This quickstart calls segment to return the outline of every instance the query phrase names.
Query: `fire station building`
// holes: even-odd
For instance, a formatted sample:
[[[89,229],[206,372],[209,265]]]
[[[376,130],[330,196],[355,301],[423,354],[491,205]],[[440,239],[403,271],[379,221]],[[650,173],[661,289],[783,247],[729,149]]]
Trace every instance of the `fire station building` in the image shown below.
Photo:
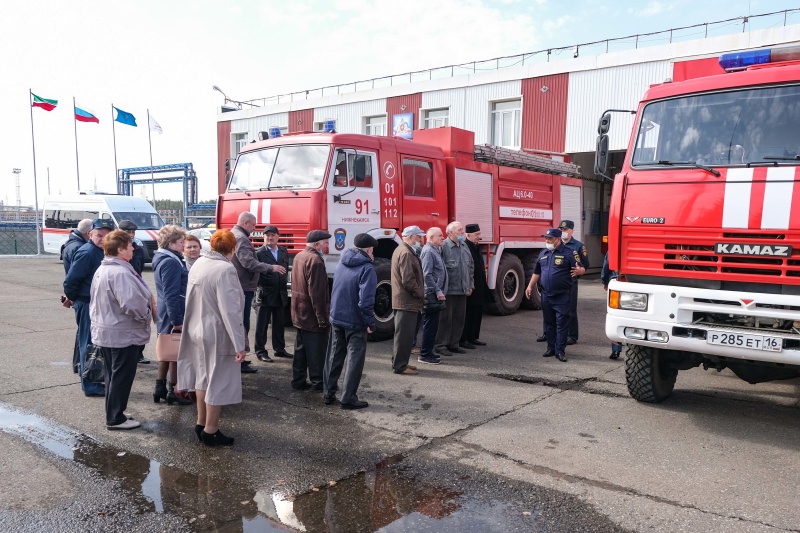
[[[565,210],[583,214],[576,222],[576,236],[587,245],[592,265],[602,265],[603,237],[606,231],[610,184],[594,177],[593,166],[598,120],[606,109],[636,110],[641,97],[650,85],[724,73],[718,62],[719,55],[728,52],[800,42],[800,24],[779,27],[591,55],[579,47],[559,54],[516,56],[514,66],[503,66],[503,60],[493,60],[329,87],[244,102],[234,102],[238,107],[222,107],[217,123],[219,191],[225,190],[226,160],[236,157],[241,147],[277,128],[283,133],[321,130],[332,120],[338,132],[393,136],[400,129],[416,130],[450,125],[475,132],[475,144],[490,144],[526,151],[566,154],[570,161],[580,166],[584,178],[583,197],[566,198],[562,201],[576,203]],[[610,175],[621,168],[634,120],[632,114],[614,113],[610,133]]]

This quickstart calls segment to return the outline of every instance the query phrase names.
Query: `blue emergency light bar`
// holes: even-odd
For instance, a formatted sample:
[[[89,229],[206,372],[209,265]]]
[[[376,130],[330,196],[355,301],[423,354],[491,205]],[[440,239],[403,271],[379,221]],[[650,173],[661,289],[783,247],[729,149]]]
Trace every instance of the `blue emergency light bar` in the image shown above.
[[[271,127],[269,131],[269,134],[270,138],[274,138],[281,137],[281,132],[280,127]]]
[[[789,47],[773,49],[762,49],[728,53],[720,56],[719,61],[720,66],[727,72],[742,70],[754,65],[764,64],[796,60],[800,60],[800,46]]]

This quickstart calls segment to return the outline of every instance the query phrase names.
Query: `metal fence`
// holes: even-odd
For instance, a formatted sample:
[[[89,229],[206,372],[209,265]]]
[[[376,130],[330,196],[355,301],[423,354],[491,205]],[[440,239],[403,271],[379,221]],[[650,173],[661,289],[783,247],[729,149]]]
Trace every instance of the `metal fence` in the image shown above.
[[[468,74],[555,61],[560,59],[613,52],[743,32],[784,26],[800,21],[800,7],[775,12],[744,16],[647,33],[551,48],[520,54],[446,66],[305,90],[296,92],[242,101],[233,100],[226,97],[226,102],[233,102],[240,110],[242,106],[257,107],[311,99],[412,83],[420,81],[447,78]]]
[[[36,224],[28,222],[0,222],[0,255],[37,255],[37,239],[39,239],[41,244],[41,232],[37,230]]]

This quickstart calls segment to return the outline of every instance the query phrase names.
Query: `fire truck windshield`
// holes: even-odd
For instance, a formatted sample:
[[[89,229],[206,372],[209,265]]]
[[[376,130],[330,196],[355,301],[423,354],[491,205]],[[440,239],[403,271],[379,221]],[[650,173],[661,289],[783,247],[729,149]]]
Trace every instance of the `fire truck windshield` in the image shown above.
[[[721,92],[686,96],[648,103],[643,110],[632,160],[632,167],[660,168],[666,165],[693,168],[758,164],[765,165],[797,165],[800,146],[800,86],[793,85]]]
[[[297,145],[274,147],[240,154],[229,186],[229,191],[243,190],[304,189],[318,188],[322,185],[331,149],[329,145]]]

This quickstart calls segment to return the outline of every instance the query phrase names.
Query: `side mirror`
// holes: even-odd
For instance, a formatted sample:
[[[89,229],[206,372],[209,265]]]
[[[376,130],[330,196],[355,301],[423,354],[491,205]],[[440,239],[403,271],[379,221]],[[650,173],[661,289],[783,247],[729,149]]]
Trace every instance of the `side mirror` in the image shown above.
[[[597,138],[597,143],[595,156],[594,173],[598,176],[605,176],[608,164],[608,152],[609,140],[608,135],[602,134]]]
[[[607,134],[610,128],[611,117],[610,113],[605,113],[599,121],[598,128],[598,134],[602,136]]]
[[[356,182],[364,182],[366,179],[366,156],[356,156],[354,164],[354,177]]]
[[[233,167],[235,163],[235,158],[229,158],[225,160],[225,176],[226,186],[230,184],[232,176]]]

